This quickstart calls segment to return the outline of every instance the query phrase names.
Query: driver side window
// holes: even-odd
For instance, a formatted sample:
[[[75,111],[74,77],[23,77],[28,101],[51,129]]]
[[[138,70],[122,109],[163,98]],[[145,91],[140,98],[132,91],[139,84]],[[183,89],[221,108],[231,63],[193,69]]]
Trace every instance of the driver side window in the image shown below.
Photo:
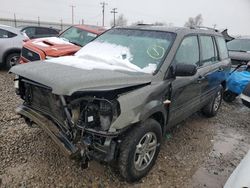
[[[198,40],[197,36],[188,36],[190,37],[186,37],[182,42],[176,54],[174,61],[176,63],[186,64],[199,65],[199,49]]]

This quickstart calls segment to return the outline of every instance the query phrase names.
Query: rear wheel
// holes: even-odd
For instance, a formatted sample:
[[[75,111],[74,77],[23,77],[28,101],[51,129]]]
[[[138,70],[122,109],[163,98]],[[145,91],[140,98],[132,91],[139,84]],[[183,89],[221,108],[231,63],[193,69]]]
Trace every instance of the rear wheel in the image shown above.
[[[225,102],[229,102],[229,103],[234,101],[238,95],[235,93],[229,90],[226,90],[223,95],[223,98]]]
[[[17,64],[19,60],[20,56],[20,53],[12,53],[8,55],[6,59],[6,68],[9,69],[13,66]]]
[[[219,90],[216,93],[212,101],[209,103],[204,107],[203,106],[202,112],[205,116],[210,117],[212,117],[216,115],[221,105],[223,94],[223,90],[222,85]]]
[[[118,160],[119,170],[122,176],[125,180],[129,182],[133,182],[138,180],[147,175],[153,166],[160,150],[160,145],[162,136],[162,132],[160,124],[156,121],[152,119],[149,119],[140,125],[139,125],[129,132],[123,140],[120,148],[120,152]]]

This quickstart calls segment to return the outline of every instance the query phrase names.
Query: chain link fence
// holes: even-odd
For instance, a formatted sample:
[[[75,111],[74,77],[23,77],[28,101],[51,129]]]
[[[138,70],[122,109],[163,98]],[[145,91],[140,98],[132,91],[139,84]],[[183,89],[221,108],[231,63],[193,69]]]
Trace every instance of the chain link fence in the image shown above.
[[[50,22],[46,22],[38,20],[37,21],[31,20],[12,19],[6,18],[0,18],[0,24],[5,25],[6,25],[14,27],[31,26],[39,26],[50,27],[58,29],[62,31],[63,30],[64,30],[70,26],[71,26],[71,24],[60,22],[62,23]]]

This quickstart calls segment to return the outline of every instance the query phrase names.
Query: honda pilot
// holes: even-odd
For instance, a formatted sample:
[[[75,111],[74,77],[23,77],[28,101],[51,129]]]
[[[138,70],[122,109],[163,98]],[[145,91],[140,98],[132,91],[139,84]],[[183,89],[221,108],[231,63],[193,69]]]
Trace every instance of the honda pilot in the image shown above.
[[[28,125],[37,124],[50,136],[66,155],[73,157],[81,158],[83,167],[87,167],[88,161],[93,159],[110,163],[115,162],[122,177],[129,182],[136,181],[147,175],[155,163],[165,134],[173,126],[179,123],[195,112],[200,111],[209,118],[216,115],[221,105],[222,95],[231,66],[225,41],[220,33],[210,29],[186,28],[168,28],[160,26],[141,25],[143,26],[123,27],[112,28],[85,46],[73,56],[67,56],[46,60],[46,64],[41,61],[15,66],[10,71],[16,75],[15,82],[16,92],[23,100],[23,104],[17,108],[17,113],[23,117]]]

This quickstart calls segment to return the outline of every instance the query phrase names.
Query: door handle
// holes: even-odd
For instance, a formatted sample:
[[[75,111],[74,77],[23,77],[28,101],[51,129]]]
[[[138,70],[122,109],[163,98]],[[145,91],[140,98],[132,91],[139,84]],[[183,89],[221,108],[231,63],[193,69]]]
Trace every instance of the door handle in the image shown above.
[[[206,79],[206,77],[204,76],[199,76],[197,80],[198,83],[202,83],[200,82]]]
[[[219,67],[218,72],[220,72],[224,71],[224,68],[223,67]]]

